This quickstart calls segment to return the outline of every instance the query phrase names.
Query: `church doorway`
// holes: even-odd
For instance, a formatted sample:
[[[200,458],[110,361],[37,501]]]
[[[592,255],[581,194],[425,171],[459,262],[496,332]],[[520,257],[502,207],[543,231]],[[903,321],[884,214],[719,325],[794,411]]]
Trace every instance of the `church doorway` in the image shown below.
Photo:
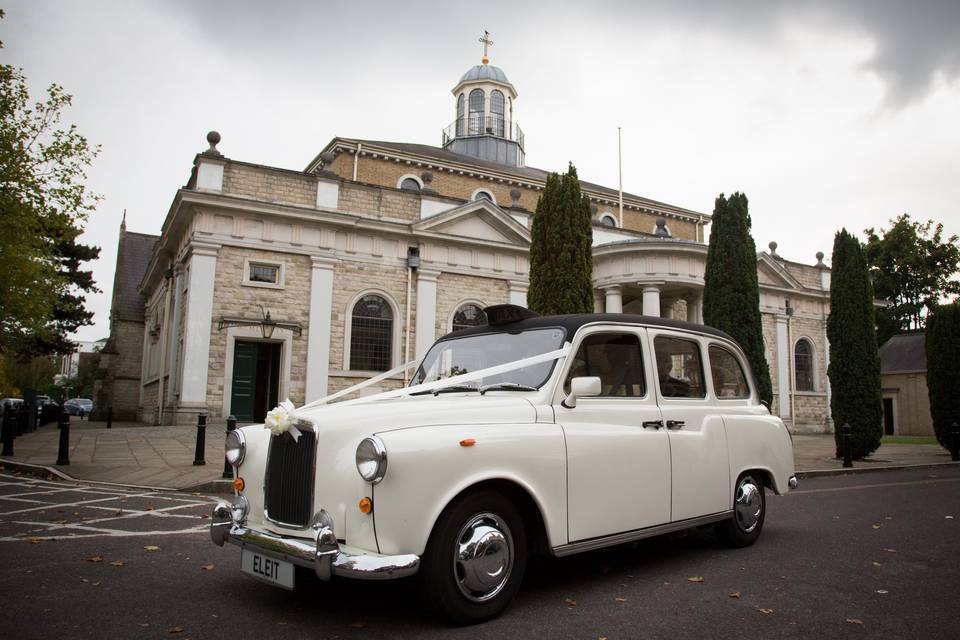
[[[275,342],[237,340],[234,345],[234,351],[231,396],[230,412],[240,422],[263,422],[268,411],[278,405],[281,351],[281,343]]]

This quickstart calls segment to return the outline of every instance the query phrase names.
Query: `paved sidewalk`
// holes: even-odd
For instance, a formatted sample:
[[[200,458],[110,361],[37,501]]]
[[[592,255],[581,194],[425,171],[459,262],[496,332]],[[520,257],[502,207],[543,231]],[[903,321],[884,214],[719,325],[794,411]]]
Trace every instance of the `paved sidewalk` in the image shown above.
[[[205,466],[193,466],[197,426],[149,426],[136,423],[117,423],[109,431],[103,422],[80,421],[74,418],[71,422],[70,466],[56,466],[59,434],[55,424],[49,424],[32,433],[15,438],[14,457],[0,458],[0,465],[7,461],[20,462],[54,468],[74,479],[158,488],[214,491],[227,489],[227,482],[221,483],[224,425],[213,423],[206,428]],[[950,463],[950,453],[937,445],[907,444],[885,444],[865,460],[854,462],[854,471]],[[834,457],[834,439],[832,435],[794,435],[795,470],[802,476],[843,472],[842,461]]]

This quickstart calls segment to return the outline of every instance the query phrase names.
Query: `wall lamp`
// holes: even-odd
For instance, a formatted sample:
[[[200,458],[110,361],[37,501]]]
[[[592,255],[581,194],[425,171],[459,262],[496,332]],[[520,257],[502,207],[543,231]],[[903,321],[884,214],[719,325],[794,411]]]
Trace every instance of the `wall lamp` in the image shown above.
[[[264,339],[271,339],[276,328],[288,329],[295,333],[298,337],[302,335],[302,327],[299,323],[281,322],[272,319],[270,312],[259,305],[261,310],[261,318],[257,319],[221,317],[218,323],[218,330],[222,331],[223,329],[231,327],[260,327]]]

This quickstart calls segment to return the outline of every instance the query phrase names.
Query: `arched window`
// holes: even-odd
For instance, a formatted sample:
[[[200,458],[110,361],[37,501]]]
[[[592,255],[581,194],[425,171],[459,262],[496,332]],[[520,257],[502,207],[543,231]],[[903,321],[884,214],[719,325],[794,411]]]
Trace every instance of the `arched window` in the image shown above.
[[[798,391],[814,391],[813,360],[813,349],[811,343],[806,339],[801,339],[795,344],[794,355],[795,377],[795,389]]]
[[[465,126],[465,97],[463,93],[458,96],[457,103],[456,126],[456,135],[460,136],[464,134]]]
[[[390,369],[391,364],[393,329],[393,312],[389,303],[381,296],[374,294],[363,295],[352,308],[350,348],[350,369],[364,371],[386,371]]]
[[[469,93],[469,108],[468,135],[479,135],[483,133],[484,99],[485,99],[483,90],[479,89],[475,89]]]
[[[419,192],[421,188],[419,183],[416,179],[411,177],[407,177],[402,180],[400,184],[400,189],[415,192]]]
[[[492,133],[500,137],[504,137],[504,96],[502,92],[498,90],[494,90],[491,94],[491,123]]]
[[[611,214],[605,214],[599,219],[599,223],[603,226],[614,228],[617,228],[616,220]]]
[[[490,192],[483,189],[478,189],[473,193],[472,200],[477,201],[475,200],[484,199],[490,201],[496,204],[496,200]]]
[[[466,303],[459,307],[453,317],[452,324],[452,331],[456,331],[462,329],[482,325],[488,323],[485,314],[479,305],[472,303]]]

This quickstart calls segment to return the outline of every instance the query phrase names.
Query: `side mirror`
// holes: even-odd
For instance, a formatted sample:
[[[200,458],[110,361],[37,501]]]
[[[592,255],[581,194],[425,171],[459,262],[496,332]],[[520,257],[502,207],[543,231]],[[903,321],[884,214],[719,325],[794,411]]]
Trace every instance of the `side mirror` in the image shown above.
[[[588,377],[576,377],[571,380],[571,390],[569,394],[561,403],[565,408],[576,408],[577,397],[593,397],[601,395],[601,378],[594,376]]]

